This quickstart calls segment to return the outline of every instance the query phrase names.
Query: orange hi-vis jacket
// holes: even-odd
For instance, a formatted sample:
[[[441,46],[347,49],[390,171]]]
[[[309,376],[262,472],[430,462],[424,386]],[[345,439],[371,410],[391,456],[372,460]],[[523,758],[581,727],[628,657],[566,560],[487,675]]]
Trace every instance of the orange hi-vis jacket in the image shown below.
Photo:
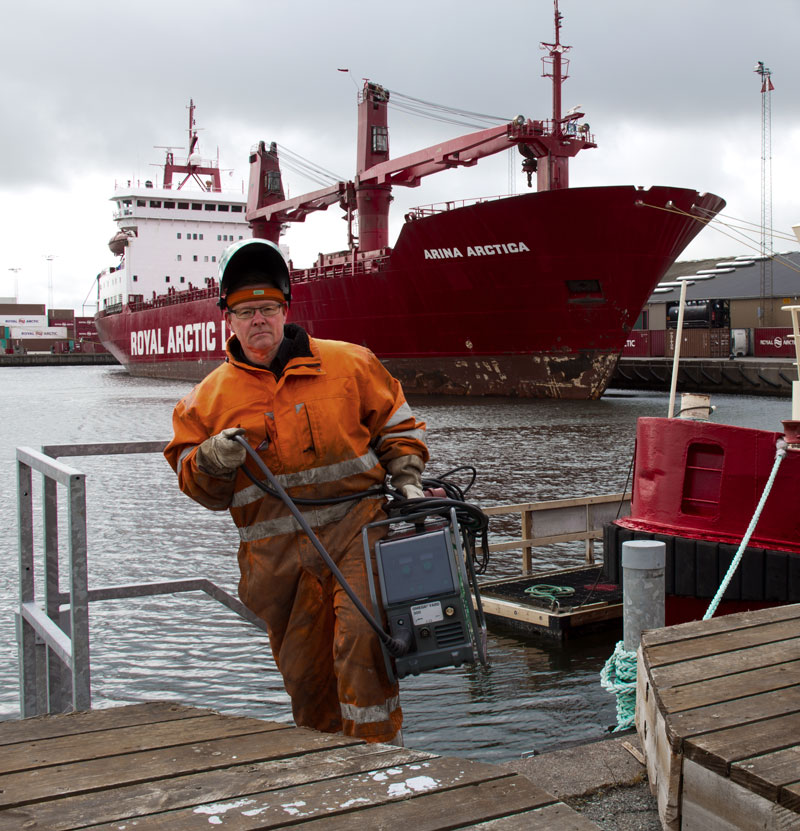
[[[243,427],[247,439],[292,498],[328,498],[358,493],[384,483],[387,461],[409,453],[427,459],[423,424],[416,421],[397,382],[370,351],[357,345],[308,338],[308,353],[291,357],[280,376],[236,358],[235,338],[228,342],[228,360],[199,383],[176,407],[173,416],[174,437],[164,454],[177,473],[181,490],[212,511],[228,509],[239,530],[240,597],[247,606],[266,621],[273,653],[290,695],[296,723],[327,731],[340,731],[371,741],[389,741],[402,726],[397,686],[388,680],[379,641],[346,597],[284,503],[262,492],[241,470],[231,477],[207,475],[196,466],[196,448],[206,439],[229,427]],[[384,518],[382,495],[347,502],[299,508],[336,563],[369,607],[366,570],[361,532],[364,525]],[[248,458],[245,465],[262,482],[265,477]]]

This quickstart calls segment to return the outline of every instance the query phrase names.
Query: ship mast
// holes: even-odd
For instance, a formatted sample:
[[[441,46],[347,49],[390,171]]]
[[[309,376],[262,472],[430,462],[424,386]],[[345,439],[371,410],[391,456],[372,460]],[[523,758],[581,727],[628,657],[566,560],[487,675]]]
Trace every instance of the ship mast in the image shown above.
[[[186,164],[175,164],[172,148],[166,148],[166,159],[164,167],[164,179],[163,188],[172,190],[172,182],[174,174],[185,174],[184,179],[178,184],[176,189],[180,190],[190,179],[194,179],[197,184],[205,191],[221,192],[221,179],[218,164],[203,165],[197,146],[199,140],[194,115],[195,106],[191,98],[189,108],[189,149]],[[204,181],[201,176],[211,176],[211,181]]]

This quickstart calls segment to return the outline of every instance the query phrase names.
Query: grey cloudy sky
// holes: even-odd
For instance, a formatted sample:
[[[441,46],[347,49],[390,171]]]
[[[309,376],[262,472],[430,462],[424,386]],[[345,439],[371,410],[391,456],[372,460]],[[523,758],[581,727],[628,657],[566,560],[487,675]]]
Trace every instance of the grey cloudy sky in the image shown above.
[[[163,154],[156,145],[186,145],[187,101],[195,99],[203,156],[219,155],[229,186],[240,191],[247,176],[247,150],[260,139],[273,140],[341,175],[352,177],[355,157],[356,91],[365,76],[397,92],[465,109],[502,116],[549,117],[550,83],[542,78],[540,41],[553,39],[553,0],[403,0],[364,1],[280,0],[171,0],[110,3],[106,0],[31,0],[8,11],[0,38],[0,295],[11,295],[14,267],[22,303],[47,300],[47,254],[53,254],[54,305],[80,308],[99,269],[114,262],[106,245],[114,230],[109,201],[116,180],[156,178]],[[757,243],[761,209],[761,94],[754,64],[761,59],[772,69],[772,211],[776,251],[797,250],[790,226],[800,222],[796,196],[800,118],[798,105],[800,10],[799,0],[671,0],[659,3],[630,0],[561,0],[563,43],[572,46],[570,76],[564,87],[564,109],[580,104],[600,145],[571,163],[571,185],[668,184],[715,192],[727,199],[726,215],[753,224],[747,236]],[[395,232],[405,206],[523,190],[525,180],[518,171],[510,180],[507,153],[470,168],[429,177],[419,189],[395,189]],[[333,210],[292,228],[285,239],[297,264],[308,265],[317,251],[344,248],[343,224]],[[395,156],[469,130],[390,112],[391,148]],[[700,258],[749,253],[751,243],[707,228],[684,254]],[[287,171],[286,179],[293,195],[319,186]]]

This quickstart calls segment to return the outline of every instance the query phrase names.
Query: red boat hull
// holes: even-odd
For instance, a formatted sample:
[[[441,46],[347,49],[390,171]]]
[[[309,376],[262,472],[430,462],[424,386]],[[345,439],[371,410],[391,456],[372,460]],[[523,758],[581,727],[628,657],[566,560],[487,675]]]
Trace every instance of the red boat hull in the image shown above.
[[[723,581],[747,531],[772,472],[781,433],[683,419],[642,418],[638,421],[631,514],[604,528],[605,573],[612,582],[622,582],[621,551],[623,543],[631,539],[651,539],[666,543],[667,623],[677,623],[702,617]],[[800,522],[795,504],[800,488],[800,449],[789,449],[781,462],[760,515],[716,613],[723,614],[800,601]]]
[[[392,252],[327,258],[324,266],[292,273],[293,301],[289,317],[315,336],[361,343],[373,350],[401,380],[408,393],[492,394],[536,397],[597,398],[604,392],[628,333],[656,284],[703,225],[696,216],[712,217],[725,203],[718,197],[678,188],[609,187],[551,191],[482,202],[405,222]],[[132,374],[198,380],[223,359],[221,315],[210,292],[194,291],[98,315],[97,327],[104,344]]]

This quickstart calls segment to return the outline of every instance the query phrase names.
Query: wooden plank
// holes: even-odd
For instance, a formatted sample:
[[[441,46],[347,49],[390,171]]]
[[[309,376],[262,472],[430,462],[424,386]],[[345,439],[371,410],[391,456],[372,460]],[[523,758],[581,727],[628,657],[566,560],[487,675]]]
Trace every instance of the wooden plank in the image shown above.
[[[658,702],[646,672],[644,662],[643,651],[640,647],[637,657],[637,694],[635,712],[635,724],[644,751],[646,767],[652,793],[655,795],[660,819],[665,829],[678,829],[680,812],[680,789],[682,757],[673,752],[668,737],[667,728],[664,717],[658,707]]]
[[[598,831],[599,827],[593,822],[579,814],[563,803],[558,803],[529,811],[479,823],[468,826],[482,831]]]
[[[651,666],[650,676],[653,683],[661,692],[667,688],[728,675],[732,671],[739,672],[771,666],[794,660],[800,660],[800,637],[794,637],[789,640],[716,654],[664,666]]]
[[[667,731],[674,751],[680,750],[685,739],[701,734],[713,732],[731,727],[755,722],[800,711],[800,688],[792,686],[786,688],[737,699],[669,715],[667,719]]]
[[[185,775],[305,753],[310,753],[361,743],[356,739],[334,734],[324,734],[300,728],[260,732],[209,741],[194,741],[190,744],[149,751],[126,753],[116,756],[84,760],[40,770],[29,770],[0,776],[0,807],[14,806],[57,797],[64,797]]]
[[[27,827],[46,829],[50,831],[67,831],[82,826],[89,816],[94,823],[107,823],[214,802],[234,800],[253,793],[353,775],[433,758],[432,754],[384,745],[352,744],[339,747],[324,745],[322,739],[345,738],[299,730],[290,732],[297,738],[296,756],[253,764],[247,757],[231,762],[229,754],[225,755],[222,769],[152,781],[17,807],[0,812],[0,831],[15,831]],[[318,752],[312,752],[308,738],[317,737]],[[275,734],[267,734],[264,738],[273,738]]]
[[[761,669],[732,674],[726,677],[681,686],[658,690],[658,696],[662,709],[669,714],[725,701],[730,701],[768,691],[792,686],[800,683],[800,661],[792,661],[787,663]]]
[[[730,764],[753,756],[770,753],[796,745],[800,734],[800,712],[760,722],[733,727],[728,729],[687,739],[684,743],[684,756],[708,768],[716,773],[728,775]]]
[[[541,805],[556,801],[523,778],[498,767],[456,758],[434,758],[430,760],[349,777],[260,792],[221,802],[207,802],[191,808],[148,815],[136,819],[136,831],[176,831],[207,831],[209,825],[224,824],[226,831],[249,831],[308,821],[318,817],[330,818],[332,814],[344,814],[353,829],[353,810],[361,811],[367,806],[390,804],[390,813],[394,820],[392,828],[396,830],[403,805],[420,801],[418,795],[435,790],[447,791],[447,817],[459,808],[468,786],[489,783],[496,779],[509,779],[515,782],[508,795],[517,789],[518,802],[509,810],[501,793],[486,814],[474,819],[488,819]],[[108,831],[129,826],[126,821],[91,825],[92,831]],[[365,813],[363,828],[378,828]],[[414,822],[415,831],[422,829]]]
[[[120,727],[197,717],[211,714],[212,710],[189,707],[173,702],[147,702],[119,707],[7,721],[0,722],[0,747],[24,741],[28,742],[36,740],[68,735],[84,734],[97,730],[105,730]]]
[[[796,745],[770,754],[744,759],[731,765],[730,776],[732,780],[773,801],[778,803],[781,788],[786,785],[800,783],[800,746]]]
[[[463,827],[472,827],[475,823],[517,814],[541,804],[545,805],[553,802],[554,798],[537,789],[530,781],[518,775],[499,780],[476,784],[450,791],[432,793],[421,797],[381,805],[351,814],[328,817],[308,823],[308,831],[353,831],[355,827],[377,831],[396,831],[404,826],[415,831],[434,831]]]
[[[657,645],[689,640],[696,637],[705,637],[709,635],[787,620],[797,620],[800,616],[800,603],[722,616],[703,621],[695,621],[645,632],[642,636],[642,642],[648,649]]]
[[[688,831],[764,831],[768,829],[791,831],[800,825],[800,816],[753,793],[741,786],[717,775],[697,764],[687,760],[684,764],[684,776],[682,800],[682,828]]]
[[[657,646],[646,645],[649,664],[652,668],[712,655],[731,652],[756,646],[777,642],[784,643],[797,637],[799,620],[794,619],[786,621],[781,621],[728,631]]]
[[[800,812],[800,783],[796,784],[788,785],[782,788],[779,798],[780,804],[796,812]]]
[[[256,719],[230,716],[214,715],[176,721],[120,728],[115,730],[99,730],[84,736],[74,736],[70,735],[30,742],[17,743],[7,748],[0,758],[0,774],[78,761],[84,759],[107,757],[144,750],[195,743],[230,736],[281,729],[286,729],[287,725],[260,721]]]

